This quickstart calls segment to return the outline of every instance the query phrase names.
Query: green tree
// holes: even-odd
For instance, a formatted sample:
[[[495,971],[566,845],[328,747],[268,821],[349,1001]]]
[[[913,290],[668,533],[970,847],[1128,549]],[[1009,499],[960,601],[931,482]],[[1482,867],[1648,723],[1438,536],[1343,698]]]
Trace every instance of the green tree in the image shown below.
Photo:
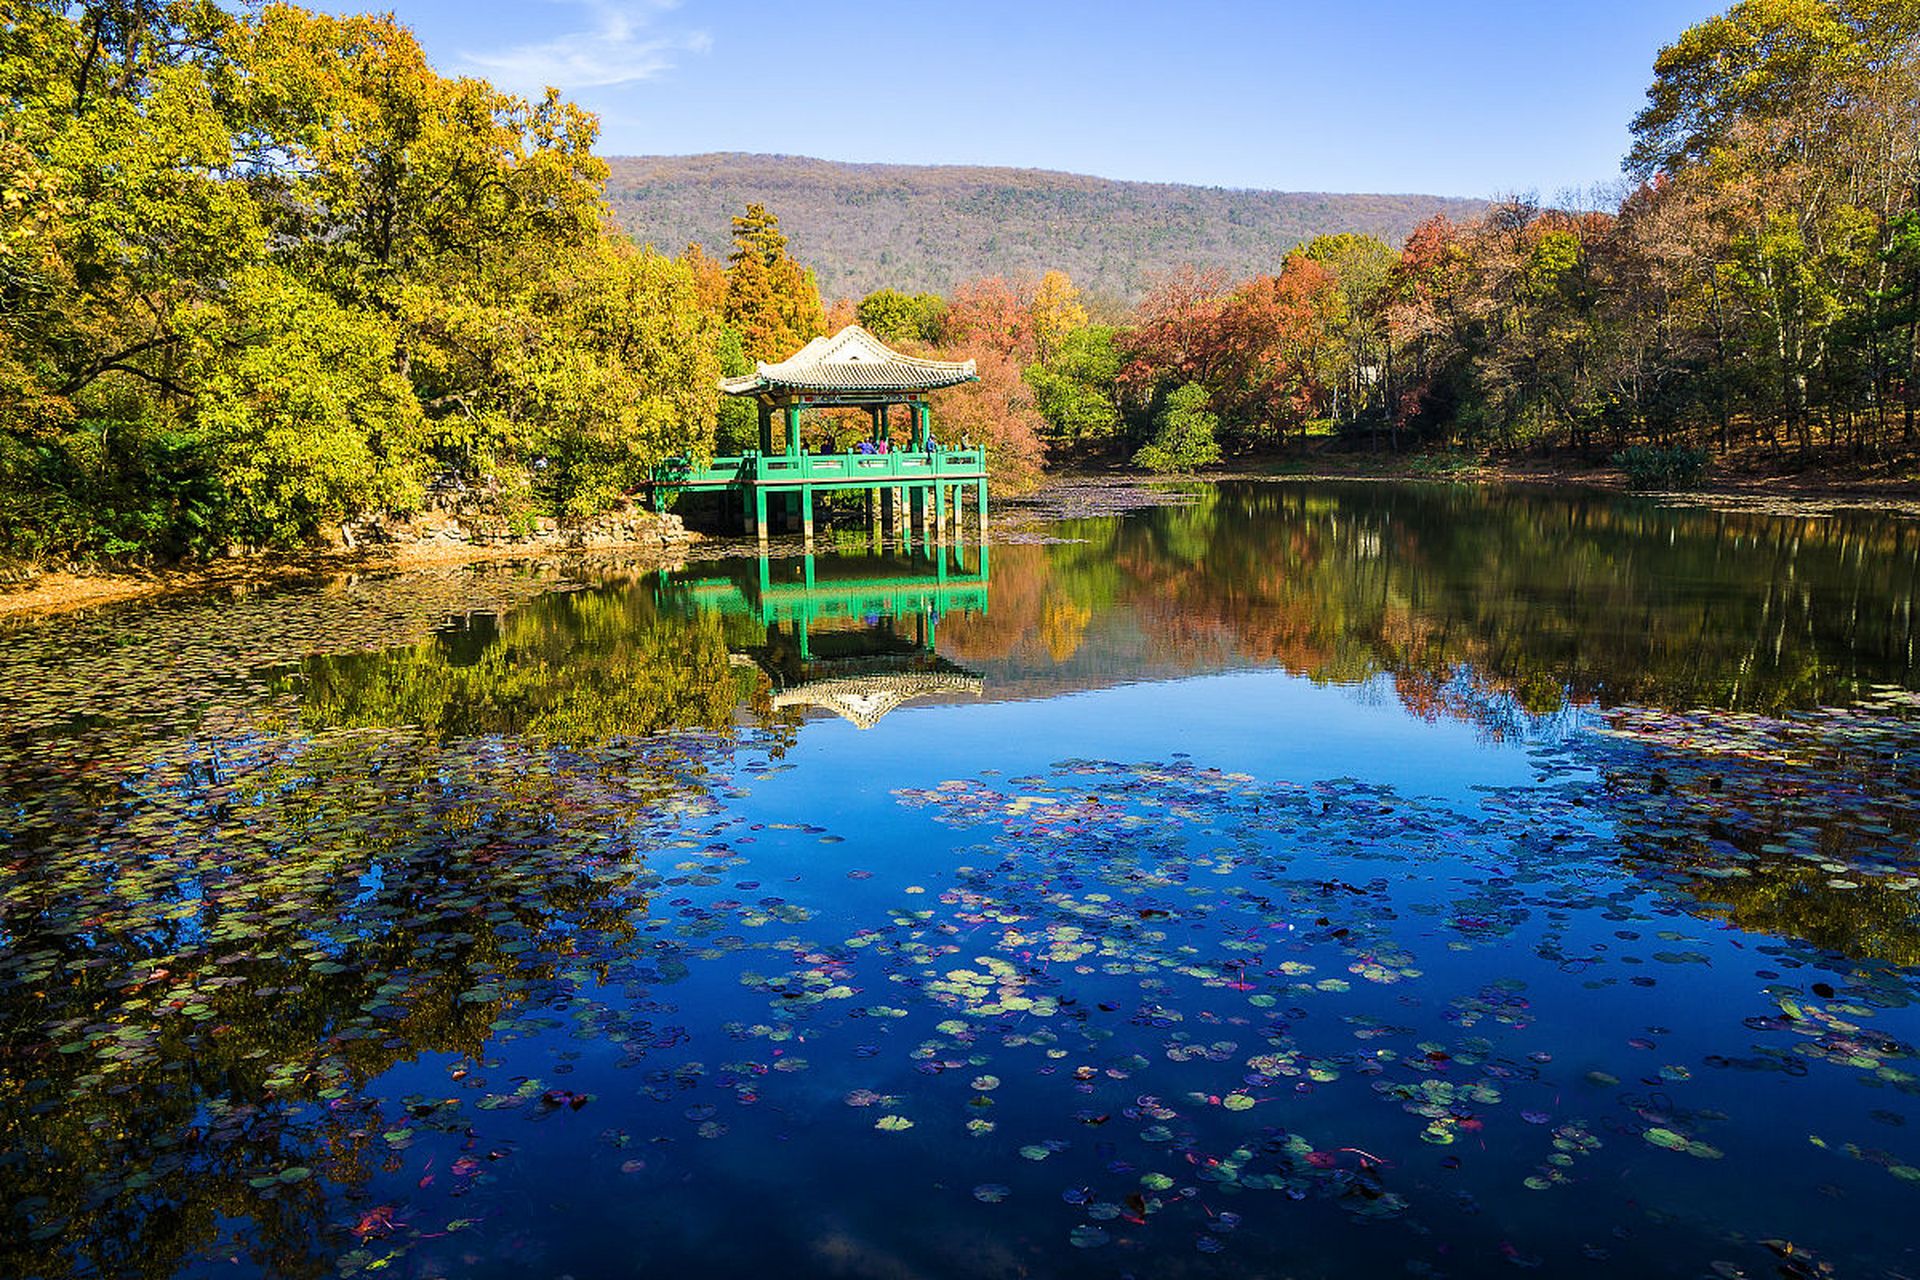
[[[0,80],[10,101],[0,140],[0,554],[182,554],[231,542],[291,544],[359,513],[415,504],[428,466],[458,469],[504,493],[538,492],[555,510],[590,511],[632,487],[661,456],[712,448],[720,279],[641,251],[603,225],[605,165],[592,153],[598,122],[553,93],[529,102],[476,79],[439,76],[409,31],[390,16],[327,16],[282,3],[234,13],[206,0],[141,0],[68,6],[35,0],[12,9],[0,43]]]
[[[756,404],[750,398],[724,395],[719,397],[715,432],[714,453],[734,455],[759,449],[758,412]],[[755,365],[745,354],[744,344],[738,331],[727,325],[718,327],[715,348],[720,377],[732,377],[752,373]]]
[[[1907,56],[1920,29],[1920,5],[1910,0],[1738,0],[1727,12],[1693,25],[1658,55],[1647,105],[1633,121],[1634,143],[1626,164],[1641,178],[1705,163],[1742,123],[1795,117],[1834,122],[1839,108],[1895,60]],[[1795,147],[1815,145],[1817,139],[1805,135],[1793,141]]]
[[[1218,420],[1208,409],[1208,392],[1199,384],[1185,384],[1167,395],[1162,411],[1155,417],[1155,433],[1151,441],[1134,455],[1134,465],[1150,470],[1166,472],[1190,470],[1219,461],[1221,453],[1215,438]]]
[[[1335,417],[1351,423],[1370,416],[1376,421],[1386,415],[1393,335],[1387,317],[1399,255],[1388,244],[1371,235],[1344,233],[1313,238],[1305,247],[1306,256],[1331,271],[1340,300],[1335,336],[1341,349]]]
[[[420,500],[423,419],[409,383],[397,373],[393,327],[380,317],[350,309],[274,267],[258,266],[237,274],[225,303],[186,310],[179,318],[185,341],[183,375],[196,387],[194,421],[222,482],[225,523],[235,537],[260,544],[288,545],[312,537],[327,521],[375,507],[411,508]]]
[[[1034,392],[1036,409],[1046,420],[1054,437],[1064,440],[1098,440],[1114,437],[1123,425],[1116,393],[1122,363],[1118,343],[1118,330],[1110,325],[1086,326],[1067,335],[1060,343],[1050,367],[1037,362],[1028,367],[1024,376]]]
[[[946,310],[945,300],[935,293],[908,294],[892,289],[882,289],[870,294],[859,303],[856,313],[858,323],[883,341],[890,343],[910,342],[931,343],[939,340]]]

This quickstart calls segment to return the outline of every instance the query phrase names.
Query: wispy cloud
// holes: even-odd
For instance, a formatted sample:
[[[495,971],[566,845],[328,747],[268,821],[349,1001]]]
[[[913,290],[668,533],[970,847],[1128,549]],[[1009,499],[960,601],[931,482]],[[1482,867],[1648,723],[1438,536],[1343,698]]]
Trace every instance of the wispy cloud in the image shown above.
[[[584,10],[592,25],[587,29],[566,32],[544,40],[487,51],[466,51],[458,55],[467,68],[510,88],[535,91],[550,85],[569,91],[593,87],[619,85],[649,79],[674,67],[678,55],[707,52],[712,38],[704,31],[675,27],[663,22],[663,16],[678,7],[677,0],[563,0],[567,8]]]

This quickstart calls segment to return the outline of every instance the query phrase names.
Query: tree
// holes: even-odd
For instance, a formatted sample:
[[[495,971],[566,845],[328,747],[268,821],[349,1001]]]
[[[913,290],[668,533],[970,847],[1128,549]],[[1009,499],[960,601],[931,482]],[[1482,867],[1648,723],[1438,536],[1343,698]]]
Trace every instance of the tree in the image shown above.
[[[1079,292],[1065,272],[1050,269],[1042,277],[1029,304],[1030,326],[1037,358],[1043,367],[1049,366],[1063,343],[1071,334],[1088,325],[1088,314],[1079,299]]]
[[[1647,105],[1633,121],[1634,144],[1626,163],[1630,171],[1643,178],[1705,163],[1741,122],[1797,118],[1833,122],[1848,101],[1906,51],[1920,32],[1920,6],[1909,0],[1739,0],[1727,12],[1692,26],[1658,55]],[[1792,139],[1790,146],[1818,146],[1815,136]]]
[[[348,516],[418,503],[429,467],[449,468],[503,491],[528,492],[532,462],[557,460],[536,499],[568,511],[610,500],[664,453],[711,448],[717,269],[700,257],[680,266],[638,251],[602,226],[605,166],[592,152],[598,122],[551,92],[535,102],[434,71],[409,31],[389,17],[335,17],[281,4],[234,13],[204,0],[124,0],[68,6],[30,0],[10,12],[0,55],[10,109],[0,132],[0,554],[136,555],[205,552],[232,541],[295,543]]]
[[[1392,332],[1387,319],[1397,252],[1375,236],[1344,233],[1313,238],[1305,248],[1306,256],[1331,272],[1340,297],[1339,319],[1335,337],[1342,347],[1342,367],[1335,415],[1351,423],[1365,416],[1384,417],[1387,406],[1387,370],[1391,363]]]
[[[881,340],[890,343],[932,343],[940,339],[947,304],[939,295],[931,293],[909,295],[893,289],[883,289],[870,294],[859,303],[856,314],[857,322]]]
[[[1023,365],[1035,358],[1036,350],[1028,290],[1000,277],[973,280],[956,287],[949,302],[941,333],[942,346],[977,354],[991,351]]]
[[[1278,276],[1261,276],[1229,289],[1222,273],[1189,269],[1161,282],[1142,304],[1137,325],[1128,342],[1129,361],[1121,375],[1124,382],[1146,390],[1192,385],[1203,387],[1221,426],[1249,440],[1309,419],[1320,410],[1331,376],[1332,331],[1338,300],[1329,271],[1309,258],[1292,254]]]
[[[1126,364],[1121,375],[1123,383],[1150,390],[1160,383],[1207,382],[1219,355],[1219,322],[1230,284],[1226,272],[1216,269],[1203,271],[1190,264],[1156,282],[1135,310],[1135,323],[1125,345]]]
[[[703,460],[713,453],[721,347],[717,317],[697,307],[698,283],[686,265],[608,235],[597,241],[594,252],[570,262],[568,272],[545,282],[548,300],[539,309],[550,323],[520,372],[535,422],[534,447],[549,463],[540,478],[560,509],[577,515],[601,511],[645,482],[658,464],[675,455]]]
[[[811,277],[786,251],[787,239],[778,229],[778,218],[758,203],[748,205],[745,215],[733,218],[734,240],[727,272],[726,323],[740,333],[747,356],[757,360],[777,361],[786,358],[825,329],[820,297]]]
[[[226,521],[234,536],[259,544],[296,545],[344,514],[383,507],[410,508],[420,501],[425,430],[420,409],[406,380],[397,373],[394,326],[379,317],[343,307],[332,298],[271,267],[251,268],[233,280],[230,305],[197,308],[179,317],[187,345],[183,373],[196,387],[195,421],[224,481]]]
[[[1069,440],[1095,440],[1116,435],[1123,421],[1117,395],[1121,363],[1117,328],[1097,325],[1074,330],[1061,342],[1051,368],[1038,362],[1027,367],[1024,376],[1034,392],[1037,411],[1046,419],[1054,438]]]
[[[1155,418],[1155,433],[1152,440],[1134,455],[1134,464],[1146,469],[1163,472],[1192,470],[1219,461],[1221,454],[1215,435],[1219,420],[1208,409],[1208,392],[1199,384],[1185,384],[1168,395],[1162,410]]]
[[[986,448],[989,471],[997,485],[1018,492],[1036,485],[1044,468],[1046,451],[1042,436],[1046,423],[1036,410],[1031,388],[1022,380],[1018,363],[988,347],[973,352],[979,380],[934,392],[931,398],[938,439],[949,446],[963,441]],[[958,353],[941,353],[949,359]]]

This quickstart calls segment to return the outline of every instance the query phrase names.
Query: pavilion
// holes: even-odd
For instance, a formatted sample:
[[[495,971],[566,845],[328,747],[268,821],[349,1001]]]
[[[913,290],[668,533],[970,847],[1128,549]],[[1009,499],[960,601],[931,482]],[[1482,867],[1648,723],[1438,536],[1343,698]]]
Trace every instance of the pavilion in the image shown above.
[[[745,522],[764,542],[769,534],[769,502],[793,509],[806,536],[813,536],[815,493],[853,489],[879,494],[876,507],[883,518],[908,506],[915,526],[925,523],[931,536],[943,536],[950,519],[959,521],[963,494],[971,487],[982,529],[987,517],[987,479],[984,450],[977,446],[949,447],[933,439],[928,392],[977,380],[974,361],[940,361],[897,353],[859,325],[850,325],[831,337],[818,337],[780,363],[759,362],[754,373],[721,380],[720,390],[729,395],[754,397],[758,405],[759,450],[734,457],[717,457],[702,468],[685,459],[673,459],[656,472],[653,495],[657,506],[684,490],[739,490]],[[800,441],[801,414],[807,408],[866,409],[873,424],[867,449],[844,453],[807,453]],[[908,443],[898,450],[890,446],[891,412],[903,404],[911,415]]]

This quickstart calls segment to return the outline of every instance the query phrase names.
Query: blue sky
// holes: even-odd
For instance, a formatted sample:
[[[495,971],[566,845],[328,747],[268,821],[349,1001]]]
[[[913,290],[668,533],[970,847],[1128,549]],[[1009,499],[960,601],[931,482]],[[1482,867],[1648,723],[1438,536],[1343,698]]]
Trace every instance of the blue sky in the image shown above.
[[[442,70],[475,72],[529,93],[551,82],[602,116],[605,154],[764,151],[873,162],[997,164],[1219,186],[1482,196],[1532,190],[1545,197],[1614,180],[1658,50],[1689,24],[1724,8],[1724,0],[1618,0],[1602,5],[1546,0],[1168,0],[1009,0],[776,3],[760,0],[391,0]]]

